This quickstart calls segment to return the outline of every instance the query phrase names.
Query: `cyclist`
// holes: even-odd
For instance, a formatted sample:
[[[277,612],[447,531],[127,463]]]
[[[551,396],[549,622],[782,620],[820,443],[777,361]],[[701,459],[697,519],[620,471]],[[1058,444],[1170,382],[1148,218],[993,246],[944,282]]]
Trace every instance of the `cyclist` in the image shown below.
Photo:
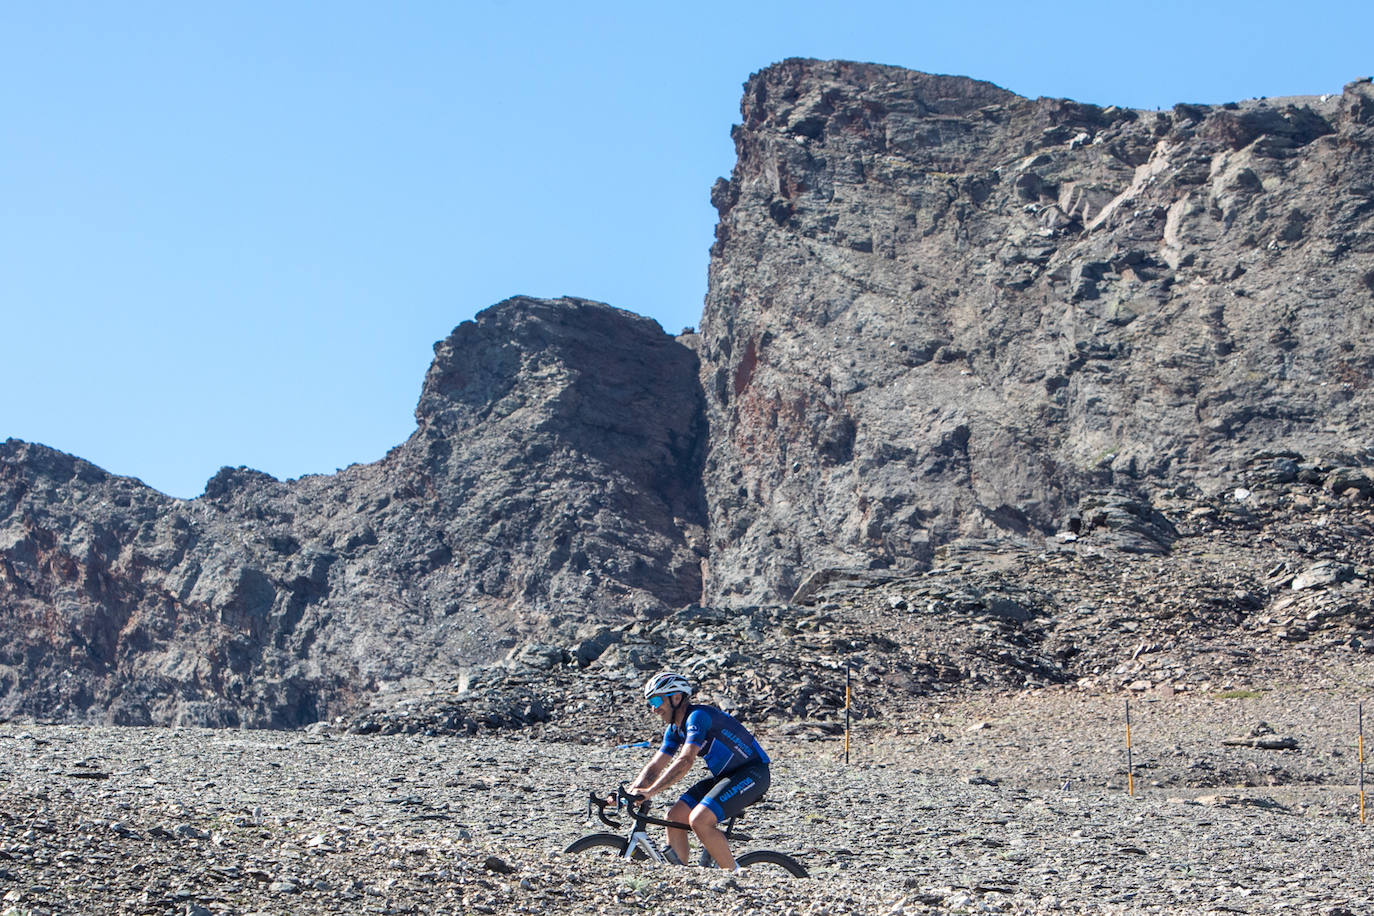
[[[680,673],[665,671],[649,679],[642,690],[646,701],[666,725],[662,744],[627,792],[648,799],[673,786],[687,774],[700,756],[712,774],[689,788],[669,811],[667,819],[688,823],[708,853],[723,870],[738,871],[728,840],[716,825],[762,798],[770,785],[769,758],[752,734],[732,716],[715,707],[691,703],[692,686]],[[680,862],[688,862],[688,837],[685,829],[667,828],[669,845]]]

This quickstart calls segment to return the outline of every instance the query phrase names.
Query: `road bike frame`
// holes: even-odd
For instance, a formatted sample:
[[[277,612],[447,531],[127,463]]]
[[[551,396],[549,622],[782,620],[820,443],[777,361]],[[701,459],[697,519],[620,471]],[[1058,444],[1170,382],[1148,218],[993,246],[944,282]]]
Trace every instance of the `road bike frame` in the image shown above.
[[[637,849],[659,864],[667,864],[668,860],[663,853],[649,838],[646,827],[650,825],[678,829],[692,833],[693,829],[689,824],[657,818],[648,813],[649,803],[627,793],[622,785],[618,790],[615,805],[616,810],[625,809],[633,819],[623,857],[630,860]],[[614,829],[621,830],[623,825],[607,815],[606,809],[611,803],[606,799],[591,792],[588,802],[588,815],[596,806],[598,819]],[[723,831],[728,841],[732,837],[735,816],[725,822]],[[714,865],[714,860],[703,848],[700,863],[704,866]]]
[[[640,856],[657,864],[679,864],[669,848],[660,849],[649,839],[646,827],[652,825],[691,831],[690,825],[649,816],[647,799],[626,794],[623,784],[613,800],[590,793],[588,803],[588,816],[595,806],[600,821],[619,831],[623,823],[608,816],[606,808],[614,803],[615,811],[624,806],[634,820],[627,838],[609,833],[595,833],[581,837],[566,848],[564,853],[579,853],[597,849],[614,849],[617,856],[632,859]],[[756,867],[775,866],[798,878],[810,877],[804,865],[786,853],[764,849],[755,849],[735,855],[737,865],[751,868]],[[709,854],[702,848],[700,861],[703,866],[711,867],[716,864]],[[727,841],[732,835],[735,818],[731,817],[723,826]]]

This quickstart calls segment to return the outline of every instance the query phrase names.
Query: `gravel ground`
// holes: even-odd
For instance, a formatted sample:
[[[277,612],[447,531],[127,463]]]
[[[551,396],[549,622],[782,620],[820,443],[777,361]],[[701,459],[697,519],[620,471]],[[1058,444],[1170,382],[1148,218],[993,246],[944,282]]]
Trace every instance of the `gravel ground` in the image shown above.
[[[747,871],[735,879],[713,869],[672,869],[561,855],[564,845],[593,828],[585,819],[585,794],[632,777],[648,752],[596,738],[593,744],[539,740],[520,734],[475,738],[23,725],[0,725],[0,907],[7,913],[486,913],[503,912],[1036,913],[1319,913],[1328,916],[1374,912],[1371,852],[1358,817],[1356,708],[1367,671],[1306,672],[1301,686],[1131,694],[1135,797],[1125,792],[1124,695],[1062,687],[911,700],[854,733],[846,766],[842,739],[762,735],[775,761],[773,791],[749,815],[736,849],[767,847],[795,853],[812,871],[811,881]],[[617,735],[624,742],[649,737],[645,731]]]

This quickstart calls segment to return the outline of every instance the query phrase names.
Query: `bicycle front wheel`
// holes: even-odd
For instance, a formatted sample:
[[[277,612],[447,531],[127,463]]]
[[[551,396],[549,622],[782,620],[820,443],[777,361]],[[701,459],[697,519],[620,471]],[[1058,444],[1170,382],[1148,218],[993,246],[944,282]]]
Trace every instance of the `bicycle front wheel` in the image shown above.
[[[739,865],[753,869],[762,867],[767,870],[781,868],[794,877],[803,878],[809,877],[809,873],[798,861],[783,853],[771,850],[756,850],[739,855],[736,860]]]
[[[608,857],[624,857],[628,841],[624,836],[601,832],[584,836],[565,847],[564,854],[585,853]],[[642,849],[636,848],[631,857],[637,862],[646,858]]]

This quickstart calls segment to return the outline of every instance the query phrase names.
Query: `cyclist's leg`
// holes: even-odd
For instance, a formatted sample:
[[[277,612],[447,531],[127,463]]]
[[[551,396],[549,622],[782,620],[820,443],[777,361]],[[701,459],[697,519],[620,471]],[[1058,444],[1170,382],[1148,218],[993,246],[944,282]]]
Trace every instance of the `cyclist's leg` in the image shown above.
[[[710,808],[703,804],[697,806],[691,811],[689,822],[702,845],[719,867],[728,871],[735,869],[735,861],[724,833],[717,828],[718,818]]]
[[[688,841],[688,830],[666,827],[668,845],[678,857],[679,861],[686,864],[690,855]],[[668,811],[667,819],[681,823],[687,823],[692,809],[687,802],[680,800]]]
[[[669,811],[667,819],[681,823],[689,823],[692,811],[715,785],[716,777],[709,777],[696,783],[684,792],[680,799]],[[678,856],[682,863],[686,864],[689,860],[688,831],[674,828],[667,828],[668,844]]]
[[[740,813],[744,808],[760,799],[769,787],[770,775],[767,765],[759,764],[735,772],[719,779],[691,811],[689,823],[707,851],[722,869],[733,870],[735,863],[727,838],[717,827],[719,822]]]

